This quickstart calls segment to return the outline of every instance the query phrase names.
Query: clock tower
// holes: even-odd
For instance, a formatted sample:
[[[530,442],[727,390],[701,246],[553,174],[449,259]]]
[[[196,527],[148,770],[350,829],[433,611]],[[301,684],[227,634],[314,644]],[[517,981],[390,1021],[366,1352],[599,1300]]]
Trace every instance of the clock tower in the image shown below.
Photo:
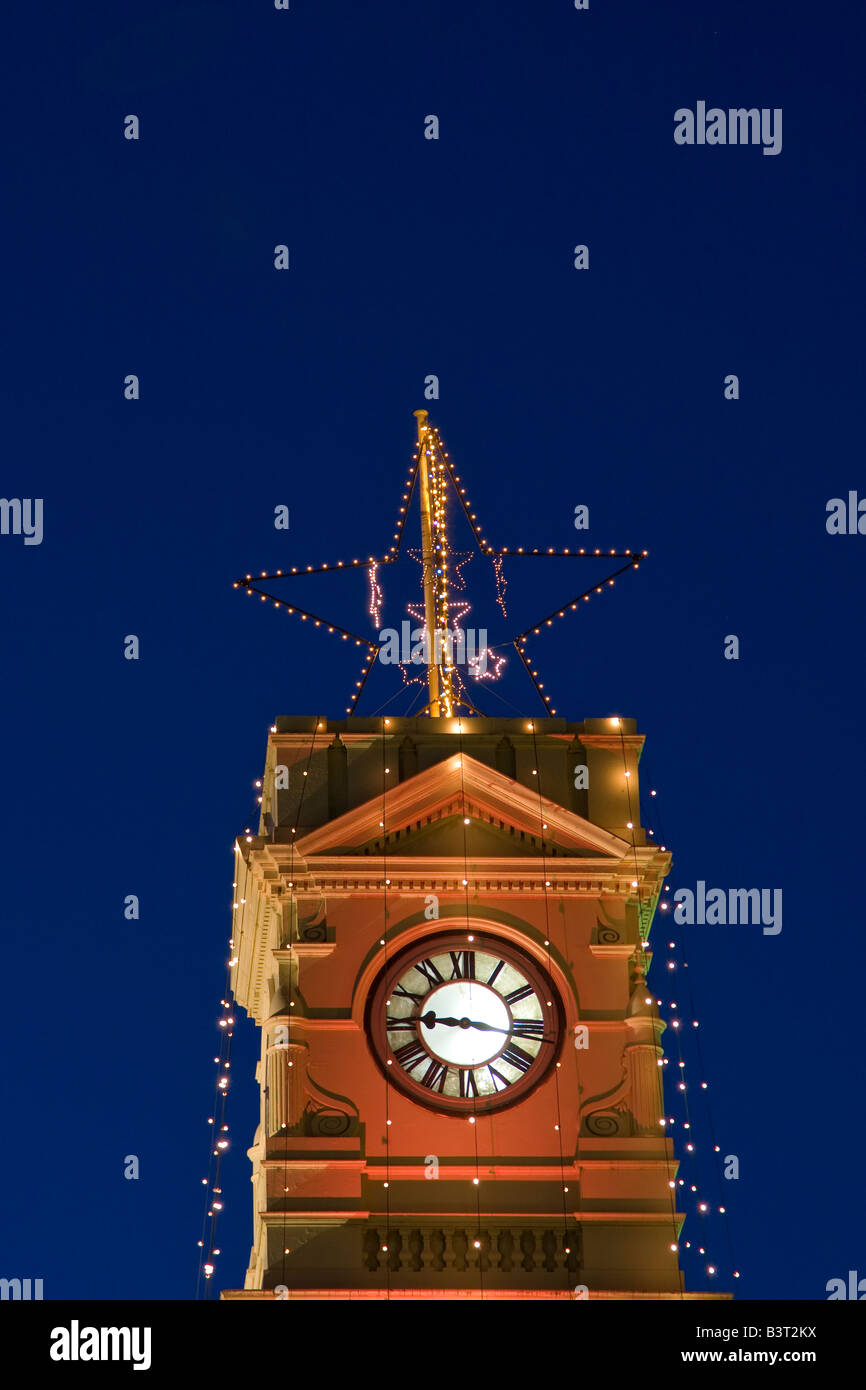
[[[647,936],[670,856],[650,843],[636,820],[641,737],[629,719],[353,718],[335,722],[322,718],[279,718],[269,738],[260,833],[237,841],[232,983],[235,998],[261,1027],[261,1118],[252,1149],[254,1240],[244,1291],[223,1297],[575,1297],[682,1296],[676,1248],[680,1220],[669,1185],[677,1169],[664,1127],[659,1064],[662,1024],[646,992]]]
[[[261,1029],[260,1116],[252,1147],[253,1242],[244,1290],[223,1291],[223,1299],[650,1298],[704,1297],[684,1294],[679,1266],[674,1154],[665,1130],[661,1083],[661,1021],[647,991],[648,937],[670,857],[640,825],[639,763],[643,741],[631,718],[559,719],[525,655],[526,632],[513,643],[546,708],[540,719],[483,717],[473,704],[483,667],[460,673],[452,639],[460,617],[450,596],[446,489],[452,482],[484,556],[491,557],[499,586],[502,555],[485,543],[427,413],[419,410],[417,448],[391,551],[369,565],[375,626],[381,594],[376,567],[396,560],[412,495],[419,498],[427,706],[417,717],[363,717],[354,711],[379,648],[342,628],[327,628],[369,650],[345,718],[282,716],[271,728],[263,777],[260,825],[236,841],[231,983],[234,997]],[[238,586],[272,599],[249,575]]]

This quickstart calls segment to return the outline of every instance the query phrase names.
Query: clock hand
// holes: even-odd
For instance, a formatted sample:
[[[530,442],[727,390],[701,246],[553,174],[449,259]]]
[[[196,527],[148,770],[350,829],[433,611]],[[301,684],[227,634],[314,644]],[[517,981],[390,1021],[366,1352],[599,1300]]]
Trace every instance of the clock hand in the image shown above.
[[[468,1023],[468,1026],[485,1031],[495,1031],[515,1037],[518,1042],[524,1036],[515,1030],[513,1024],[511,1029],[502,1028],[482,1022],[473,1021]],[[529,1039],[541,1042],[553,1043],[555,1039],[542,1036],[532,1035]]]
[[[466,1018],[458,1019],[451,1017],[438,1017],[432,1009],[420,1017],[419,1021],[429,1028],[439,1025],[453,1027],[459,1027],[463,1029],[474,1028],[486,1031],[495,1031],[507,1034],[512,1030],[502,1028],[479,1021],[473,1021]]]
[[[510,1028],[503,1028],[480,1021],[474,1021],[466,1018],[458,1019],[451,1017],[437,1017],[434,1011],[431,1010],[419,1017],[418,1021],[431,1029],[437,1025],[466,1029],[473,1028],[484,1031],[494,1031],[510,1036],[515,1033],[514,1025]],[[555,1039],[542,1036],[536,1039],[539,1043],[554,1043]]]

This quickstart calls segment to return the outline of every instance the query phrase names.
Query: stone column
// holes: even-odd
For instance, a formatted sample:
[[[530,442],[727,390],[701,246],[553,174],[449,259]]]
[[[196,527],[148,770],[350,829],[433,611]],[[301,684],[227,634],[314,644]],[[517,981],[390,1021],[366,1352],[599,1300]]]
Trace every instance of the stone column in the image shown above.
[[[305,1042],[287,1041],[288,1025],[276,1019],[266,1048],[267,1110],[267,1136],[278,1134],[284,1129],[293,1129],[299,1124],[304,1111],[307,1046]]]
[[[629,1104],[636,1134],[661,1137],[663,1132],[659,1122],[664,1115],[661,1069],[662,1049],[660,1039],[666,1025],[655,1013],[655,1005],[646,1002],[649,997],[642,962],[635,962],[632,976],[633,986],[625,1020],[629,1035],[625,1050],[625,1062],[629,1085]]]

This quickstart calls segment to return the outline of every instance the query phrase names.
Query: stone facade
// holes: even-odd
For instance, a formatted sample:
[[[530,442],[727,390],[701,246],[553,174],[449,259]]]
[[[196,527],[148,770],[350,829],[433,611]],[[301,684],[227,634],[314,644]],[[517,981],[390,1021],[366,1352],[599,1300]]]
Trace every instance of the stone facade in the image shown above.
[[[676,1244],[681,1221],[670,1185],[677,1167],[661,1121],[660,1021],[646,997],[647,935],[670,858],[640,827],[638,779],[642,741],[631,720],[597,720],[282,718],[269,736],[259,833],[237,841],[232,985],[236,999],[262,1028],[261,1115],[253,1146],[254,1237],[245,1296],[404,1297],[571,1297],[583,1285],[591,1297],[681,1297]],[[444,928],[478,932],[518,946],[545,969],[561,1003],[564,1041],[546,1078],[514,1106],[475,1119],[437,1113],[390,1086],[368,1042],[364,1012],[371,989],[393,953]]]

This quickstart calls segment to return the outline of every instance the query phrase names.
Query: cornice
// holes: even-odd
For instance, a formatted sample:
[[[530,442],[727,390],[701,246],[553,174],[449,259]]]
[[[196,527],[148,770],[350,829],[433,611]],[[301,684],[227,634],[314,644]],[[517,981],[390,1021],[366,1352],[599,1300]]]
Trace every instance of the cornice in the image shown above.
[[[584,747],[595,747],[612,750],[620,750],[623,746],[641,752],[645,742],[645,736],[640,734],[612,733],[602,733],[581,733],[576,736]]]
[[[669,866],[670,855],[652,846],[624,847],[625,851],[615,862],[608,858],[583,857],[576,859],[553,857],[406,855],[318,855],[314,858],[301,855],[298,847],[264,842],[250,851],[248,863],[259,888],[273,897],[280,897],[288,887],[298,896],[326,893],[416,894],[420,891],[540,894],[562,894],[580,896],[603,896],[631,899],[657,890]]]

